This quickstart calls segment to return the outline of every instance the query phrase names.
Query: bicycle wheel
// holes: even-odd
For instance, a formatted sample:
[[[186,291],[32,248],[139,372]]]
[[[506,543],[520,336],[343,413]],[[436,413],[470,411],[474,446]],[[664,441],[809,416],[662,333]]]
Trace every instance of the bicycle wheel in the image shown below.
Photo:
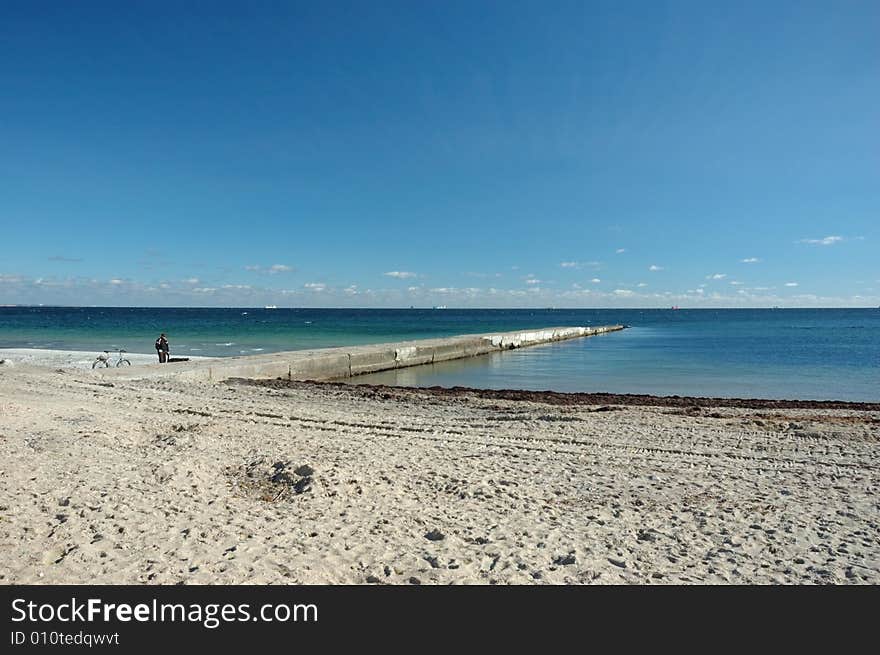
[[[123,365],[131,366],[131,362],[129,360],[125,359],[121,359],[117,362],[116,366],[119,367]]]

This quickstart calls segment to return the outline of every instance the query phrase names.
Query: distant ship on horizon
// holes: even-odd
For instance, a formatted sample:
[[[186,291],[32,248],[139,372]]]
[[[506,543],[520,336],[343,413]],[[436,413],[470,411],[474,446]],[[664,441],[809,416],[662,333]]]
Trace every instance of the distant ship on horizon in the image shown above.
[[[267,305],[263,308],[268,310],[271,309],[277,309],[277,306],[275,305]]]

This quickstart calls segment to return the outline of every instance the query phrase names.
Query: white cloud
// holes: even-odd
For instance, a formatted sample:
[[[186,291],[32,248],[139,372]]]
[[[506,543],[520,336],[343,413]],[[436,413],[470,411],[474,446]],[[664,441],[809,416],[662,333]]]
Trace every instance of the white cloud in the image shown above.
[[[641,288],[649,286],[647,285],[649,284],[642,282],[641,282],[637,284],[637,287]]]
[[[183,280],[186,284],[195,285],[199,284],[200,282],[199,278],[194,277]]]
[[[762,260],[756,257],[748,257],[750,258],[745,258],[740,260],[741,263],[758,263]]]
[[[382,275],[389,277],[400,279],[409,279],[414,278],[418,276],[416,273],[407,271],[390,271],[385,273]]]
[[[602,282],[601,281],[601,279],[597,278],[594,278],[590,281],[595,284]]]
[[[525,283],[529,285],[536,285],[541,283],[541,279],[530,278],[525,280]]]
[[[110,284],[117,285],[123,284],[123,280],[116,278],[109,280]]]
[[[0,274],[0,294],[4,303],[73,305],[77,304],[195,306],[259,306],[276,303],[284,297],[291,306],[390,307],[410,306],[417,298],[429,304],[468,307],[584,307],[668,307],[672,305],[695,307],[769,307],[795,303],[799,306],[880,306],[880,295],[858,288],[859,295],[831,297],[800,293],[799,286],[785,286],[785,278],[774,287],[754,287],[748,282],[733,287],[729,276],[722,286],[707,280],[706,288],[670,291],[651,291],[652,281],[645,289],[636,278],[630,282],[606,283],[607,289],[585,277],[583,281],[568,280],[563,288],[549,288],[545,279],[541,284],[525,284],[526,279],[538,280],[535,275],[518,279],[519,288],[457,288],[449,285],[432,290],[420,285],[407,291],[405,284],[396,288],[391,284],[381,289],[362,289],[353,284],[336,286],[315,280],[304,287],[301,280],[293,291],[245,284],[191,285],[182,280],[145,282],[121,277],[122,285],[113,285],[108,278],[71,277],[28,277],[9,272]],[[723,291],[712,291],[715,286]]]
[[[648,271],[660,271],[664,270],[662,266],[654,265],[649,266],[649,267]]]
[[[730,284],[735,286],[739,286],[743,284],[743,283],[739,281],[733,280],[734,281],[730,281]]]
[[[706,279],[716,280],[720,280],[726,278],[728,274],[721,273],[717,273],[712,275],[706,276]]]
[[[626,252],[626,249],[624,248],[619,248],[614,252],[617,254],[621,254]]]
[[[845,239],[840,236],[829,236],[819,239],[802,239],[797,242],[804,243],[814,245],[819,245],[826,246],[833,245],[837,243],[841,242]]]
[[[579,269],[586,267],[594,268],[598,268],[601,266],[601,262],[595,261],[582,262],[576,261],[566,261],[560,263],[560,267],[564,268],[568,268]]]
[[[253,272],[267,273],[271,275],[282,273],[291,272],[295,270],[294,267],[284,264],[274,264],[268,267],[264,267],[260,265],[248,265],[244,266],[245,270]]]
[[[799,283],[795,282],[788,282],[783,286],[790,287],[797,287]]]

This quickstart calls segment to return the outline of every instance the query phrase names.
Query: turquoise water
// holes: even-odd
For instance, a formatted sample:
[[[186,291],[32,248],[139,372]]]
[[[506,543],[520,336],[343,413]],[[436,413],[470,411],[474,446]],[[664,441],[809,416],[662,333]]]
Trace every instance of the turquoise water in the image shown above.
[[[480,310],[220,309],[0,307],[0,346],[100,351],[114,346],[148,354],[159,331],[168,333],[174,355],[225,356],[563,325],[600,325],[624,322],[632,328],[608,335],[495,354],[490,356],[367,376],[357,381],[426,386],[461,386],[569,391],[876,401],[880,400],[880,309],[683,310]]]

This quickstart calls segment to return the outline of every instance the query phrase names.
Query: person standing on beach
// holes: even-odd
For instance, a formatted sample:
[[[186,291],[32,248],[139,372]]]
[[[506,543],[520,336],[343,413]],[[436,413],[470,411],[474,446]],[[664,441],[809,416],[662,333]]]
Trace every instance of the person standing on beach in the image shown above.
[[[169,355],[169,343],[165,334],[161,333],[158,339],[156,340],[155,345],[160,363],[167,363]]]

